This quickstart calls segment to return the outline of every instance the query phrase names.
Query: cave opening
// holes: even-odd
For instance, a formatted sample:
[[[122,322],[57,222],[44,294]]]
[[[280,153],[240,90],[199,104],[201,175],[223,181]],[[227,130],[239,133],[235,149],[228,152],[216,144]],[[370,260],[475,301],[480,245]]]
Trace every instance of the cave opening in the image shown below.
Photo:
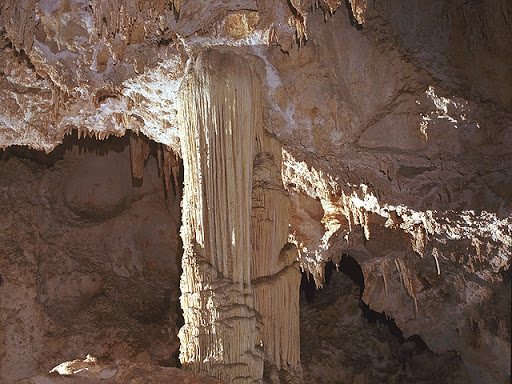
[[[328,288],[334,273],[340,272],[350,279],[359,289],[359,304],[364,318],[368,323],[373,324],[378,323],[388,328],[391,334],[395,336],[401,344],[406,340],[403,335],[403,333],[396,324],[393,318],[389,316],[384,312],[378,312],[371,309],[362,299],[365,287],[364,284],[364,276],[360,265],[353,257],[347,254],[343,254],[337,266],[330,260],[326,263],[324,268],[325,284]],[[322,290],[318,290],[315,282],[313,278],[308,277],[307,272],[303,271],[300,288],[304,295],[308,304],[314,303],[317,294],[321,294]],[[415,339],[421,338],[416,335]]]
[[[14,146],[0,151],[0,252],[0,286],[1,290],[0,317],[8,337],[0,349],[2,361],[0,376],[11,382],[38,374],[43,374],[64,361],[83,359],[89,354],[105,362],[124,361],[150,362],[165,367],[179,366],[179,342],[177,334],[184,321],[179,301],[182,246],[179,231],[181,224],[180,200],[183,180],[183,165],[169,149],[142,136],[129,132],[124,136],[97,140],[91,137],[80,138],[75,131],[49,154],[23,147]]]
[[[333,272],[338,270],[343,273],[353,281],[360,288],[360,299],[359,303],[362,310],[363,316],[368,323],[373,324],[378,323],[388,328],[391,334],[395,336],[400,343],[406,342],[403,333],[397,325],[392,317],[388,316],[385,312],[378,312],[371,309],[362,299],[365,287],[364,282],[364,276],[360,264],[351,256],[347,254],[343,254],[340,260],[337,268],[331,260],[326,264],[325,269],[326,282],[328,285],[327,276],[329,276],[329,280]]]
[[[361,299],[365,288],[363,270],[355,258],[343,253],[337,267],[331,260],[325,266],[325,286],[321,289],[317,289],[313,278],[308,279],[307,273],[303,272],[300,295],[301,333],[301,361],[303,368],[305,382],[354,382],[360,380],[364,382],[384,382],[393,376],[399,382],[410,382],[414,380],[431,383],[445,381],[447,377],[453,374],[449,369],[450,363],[456,372],[464,370],[461,361],[456,352],[439,355],[432,352],[420,336],[415,334],[406,338],[393,319],[384,312],[375,312]],[[429,376],[435,366],[438,374]]]

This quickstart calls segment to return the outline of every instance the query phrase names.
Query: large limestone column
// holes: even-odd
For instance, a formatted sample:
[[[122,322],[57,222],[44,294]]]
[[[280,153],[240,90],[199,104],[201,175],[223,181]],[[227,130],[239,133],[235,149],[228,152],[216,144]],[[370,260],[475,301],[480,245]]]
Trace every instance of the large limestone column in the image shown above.
[[[205,372],[231,383],[245,383],[262,382],[264,362],[278,368],[299,367],[298,292],[299,274],[294,262],[294,253],[290,246],[285,247],[288,231],[289,203],[280,178],[280,144],[263,132],[260,87],[258,78],[247,61],[235,53],[210,50],[200,53],[183,82],[179,98],[179,116],[185,177],[182,234],[184,253],[182,261],[181,302],[184,313],[185,324],[180,331],[181,350],[180,359],[185,367],[196,372]],[[280,340],[274,340],[278,332]]]

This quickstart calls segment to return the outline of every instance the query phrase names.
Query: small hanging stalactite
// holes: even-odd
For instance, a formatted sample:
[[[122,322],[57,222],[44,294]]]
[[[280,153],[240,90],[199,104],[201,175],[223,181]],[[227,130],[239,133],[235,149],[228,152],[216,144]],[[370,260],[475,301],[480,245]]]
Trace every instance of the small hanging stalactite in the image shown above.
[[[157,159],[159,175],[163,180],[166,203],[169,205],[172,201],[181,200],[182,180],[182,171],[183,163],[180,157],[169,147],[163,144],[157,144]]]
[[[140,136],[132,132],[130,134],[130,153],[132,176],[132,180],[135,185],[143,183],[142,182],[144,172],[144,168],[150,153],[150,149],[149,140],[144,136]]]

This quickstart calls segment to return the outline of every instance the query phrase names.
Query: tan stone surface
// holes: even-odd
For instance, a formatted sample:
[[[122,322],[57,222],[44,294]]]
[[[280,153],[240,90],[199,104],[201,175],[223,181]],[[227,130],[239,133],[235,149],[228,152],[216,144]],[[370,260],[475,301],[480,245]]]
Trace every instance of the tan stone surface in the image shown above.
[[[47,373],[60,363],[90,354],[102,361],[132,360],[144,352],[152,364],[176,365],[179,345],[177,337],[178,326],[179,270],[179,211],[177,205],[166,206],[163,184],[158,174],[156,158],[152,156],[144,169],[144,181],[138,186],[132,186],[128,138],[112,139],[98,145],[69,139],[49,157],[18,149],[3,153],[0,159],[0,214],[2,218],[0,230],[0,274],[2,278],[0,302],[0,382],[10,384],[20,379]],[[32,159],[15,156],[32,154]]]
[[[24,145],[49,152],[73,130],[102,139],[110,135],[122,135],[128,130],[141,133],[180,154],[183,140],[178,130],[178,89],[199,53],[213,47],[241,55],[254,69],[260,81],[264,128],[282,145],[282,177],[291,199],[291,240],[297,243],[302,267],[311,272],[319,285],[323,282],[323,265],[347,252],[360,262],[368,284],[363,299],[375,309],[386,311],[407,334],[419,333],[434,352],[458,351],[474,382],[506,383],[510,376],[510,260],[512,252],[512,195],[511,172],[512,112],[512,5],[506,0],[491,2],[442,1],[350,1],[347,6],[338,0],[248,1],[124,1],[63,1],[7,0],[0,3],[0,147]],[[20,276],[18,293],[2,299],[23,303],[18,311],[25,316],[40,312],[34,279],[38,264],[31,251],[38,242],[32,218],[18,220],[26,209],[15,204],[18,195],[31,202],[36,194],[9,190],[13,177],[32,191],[40,189],[36,175],[27,174],[17,160],[11,160],[11,176],[2,179],[3,204],[11,204],[2,221],[2,236],[25,238],[32,248],[17,248],[4,242],[1,263],[11,269],[8,276]],[[122,190],[106,199],[101,189],[110,184],[97,176],[94,203],[71,199],[78,191],[66,188],[69,206],[59,211],[68,221],[83,214],[93,221],[98,206],[114,218],[124,206],[138,204]],[[17,326],[20,344],[29,345],[23,372],[37,366],[37,351],[44,338],[41,325],[24,335],[14,313],[4,320],[0,335]],[[78,277],[71,275],[73,295],[57,295],[73,305],[94,292],[102,282],[85,280],[75,286]],[[171,190],[179,164],[166,152],[157,158],[166,164],[166,191]],[[41,193],[51,208],[52,179]],[[142,158],[143,149],[134,146],[133,157]],[[57,265],[66,274],[76,267]],[[49,226],[47,231],[57,237],[61,232]],[[10,282],[1,271],[5,288]]]

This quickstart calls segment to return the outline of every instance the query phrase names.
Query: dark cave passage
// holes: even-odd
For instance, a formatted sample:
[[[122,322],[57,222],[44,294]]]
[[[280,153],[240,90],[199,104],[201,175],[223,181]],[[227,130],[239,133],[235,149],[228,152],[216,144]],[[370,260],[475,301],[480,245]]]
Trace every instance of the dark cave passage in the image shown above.
[[[371,309],[362,299],[365,287],[364,282],[364,276],[360,265],[354,258],[347,254],[343,254],[338,267],[339,271],[343,273],[353,281],[360,289],[360,305],[364,317],[369,323],[374,324],[378,323],[387,327],[392,335],[394,335],[401,344],[405,341],[403,333],[396,324],[393,318],[387,316],[385,312],[378,312]],[[326,277],[327,275],[327,270],[334,271],[337,269],[330,260],[326,265]]]
[[[309,280],[306,273],[302,273],[301,290],[301,358],[305,369],[318,373],[304,377],[312,381],[321,381],[326,383],[345,382],[341,379],[335,379],[337,372],[342,376],[340,369],[335,369],[328,375],[329,362],[323,362],[318,366],[309,361],[315,353],[315,348],[326,348],[329,356],[338,356],[335,361],[344,361],[343,365],[345,370],[356,372],[372,370],[373,380],[379,381],[379,370],[394,369],[399,378],[417,374],[412,371],[420,369],[422,363],[417,363],[428,357],[439,364],[443,361],[430,351],[420,336],[415,335],[405,338],[402,332],[393,319],[384,312],[376,312],[361,300],[365,288],[363,272],[358,262],[352,256],[344,254],[339,262],[338,269],[330,260],[325,266],[325,284],[323,289],[316,289],[312,276]],[[381,355],[375,356],[377,345]],[[451,355],[445,358],[459,358]]]
[[[332,261],[327,262],[325,266],[325,283],[328,288],[332,277],[334,273],[340,272],[346,275],[354,283],[359,287],[359,295],[360,297],[359,304],[364,316],[365,320],[372,324],[378,323],[387,327],[391,333],[398,339],[400,343],[404,343],[405,339],[402,332],[391,317],[387,316],[385,312],[377,312],[371,309],[362,299],[365,287],[364,282],[364,276],[361,268],[359,264],[354,258],[347,254],[343,254],[337,268]],[[316,286],[304,278],[305,273],[303,273],[303,279],[301,282],[301,288],[305,293],[308,299],[308,303],[313,302],[316,294]]]
[[[316,293],[317,287],[316,289],[316,284],[312,276],[309,276],[307,272],[302,270],[301,275],[300,291],[305,293],[304,294],[308,304],[313,303],[315,299]]]

